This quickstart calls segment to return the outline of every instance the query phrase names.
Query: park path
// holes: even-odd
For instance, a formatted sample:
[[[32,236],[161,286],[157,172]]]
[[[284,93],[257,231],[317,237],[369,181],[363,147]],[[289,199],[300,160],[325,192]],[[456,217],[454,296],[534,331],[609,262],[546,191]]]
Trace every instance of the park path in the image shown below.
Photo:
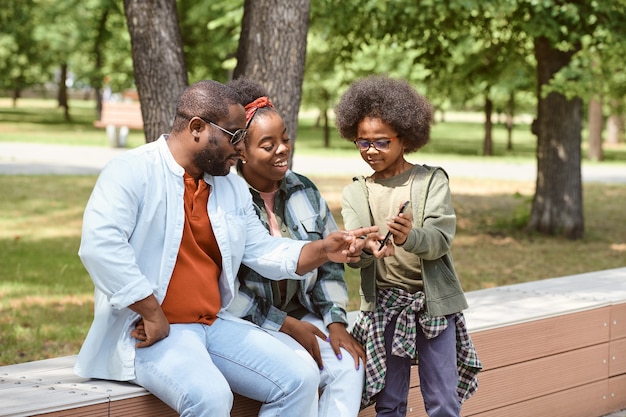
[[[0,174],[56,174],[60,175],[75,174],[97,174],[110,159],[128,150],[123,148],[37,144],[29,143],[0,142]],[[425,160],[420,160],[421,156],[419,153],[410,154],[408,159],[412,162],[443,166],[452,178],[476,178],[529,181],[536,180],[536,164],[532,162],[506,162],[484,158],[461,159],[427,155]],[[296,153],[294,157],[294,171],[307,175],[325,175],[330,176],[341,175],[350,176],[360,174],[367,174],[371,172],[355,150],[354,156],[349,158],[313,156]],[[626,183],[626,169],[623,164],[592,164],[584,162],[582,168],[583,182],[618,183]]]

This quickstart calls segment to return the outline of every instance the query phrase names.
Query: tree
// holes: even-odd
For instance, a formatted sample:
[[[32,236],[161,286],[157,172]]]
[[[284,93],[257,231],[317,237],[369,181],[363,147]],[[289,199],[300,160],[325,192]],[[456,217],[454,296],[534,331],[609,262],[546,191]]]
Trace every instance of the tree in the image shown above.
[[[100,119],[102,95],[104,87],[110,88],[112,93],[118,93],[134,87],[133,68],[130,41],[130,36],[126,23],[122,0],[81,0],[81,7],[76,7],[77,17],[81,22],[81,29],[78,35],[78,41],[75,54],[73,54],[70,62],[71,70],[75,78],[75,85],[93,89],[96,100],[96,118]]]
[[[245,0],[241,34],[237,54],[237,64],[232,78],[246,77],[256,80],[267,89],[276,107],[284,119],[288,133],[295,147],[299,109],[302,96],[302,86],[305,65],[309,10],[309,0]]]
[[[235,54],[237,49],[243,13],[243,0],[213,0],[209,2],[199,2],[195,0],[177,0],[177,6],[186,64],[190,83],[203,79],[212,79],[224,82],[229,80],[232,76],[232,72],[236,64]]]
[[[568,99],[562,94],[553,91],[545,95],[542,89],[547,85],[557,72],[568,65],[575,50],[564,52],[557,49],[547,37],[538,37],[535,41],[535,54],[537,61],[538,91],[538,110],[533,132],[537,135],[537,173],[536,188],[528,228],[548,234],[561,234],[573,239],[582,237],[584,230],[584,223],[582,206],[581,149],[582,100],[577,97]]]
[[[188,83],[186,67],[184,60],[182,41],[179,28],[176,0],[157,0],[146,2],[139,0],[124,0],[124,5],[128,27],[131,39],[134,73],[144,121],[144,130],[147,143],[156,140],[161,134],[169,131],[174,117],[176,104],[180,95]]]
[[[536,190],[527,229],[549,234],[559,234],[571,239],[582,238],[584,231],[581,167],[582,94],[580,90],[584,85],[579,82],[580,72],[572,68],[574,57],[587,47],[598,46],[606,43],[608,34],[622,40],[626,39],[624,28],[626,24],[626,14],[622,0],[616,0],[599,2],[550,0],[539,2],[528,0],[512,0],[511,21],[514,27],[527,33],[534,41],[534,52],[537,63],[538,99],[537,117],[533,127],[538,139],[537,150],[537,171]],[[577,84],[577,88],[563,88]]]
[[[46,14],[43,7],[38,7],[33,0],[7,0],[0,9],[0,71],[3,75],[0,79],[0,88],[10,90],[12,95],[14,107],[21,95],[21,91],[29,87],[42,84],[53,78],[53,66],[45,38],[41,35],[45,34]]]

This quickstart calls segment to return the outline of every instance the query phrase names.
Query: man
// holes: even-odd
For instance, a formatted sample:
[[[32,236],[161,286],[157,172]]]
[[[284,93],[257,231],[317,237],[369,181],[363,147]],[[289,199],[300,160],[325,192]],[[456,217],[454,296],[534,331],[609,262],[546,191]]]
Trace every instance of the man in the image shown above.
[[[335,232],[319,242],[303,242],[270,237],[256,215],[245,182],[229,170],[239,158],[245,133],[245,113],[232,89],[214,81],[201,81],[185,89],[179,101],[171,133],[112,160],[102,171],[85,210],[79,255],[96,286],[94,321],[78,357],[75,370],[79,376],[131,381],[146,388],[183,416],[228,416],[232,405],[232,391],[263,402],[259,416],[308,415],[316,408],[314,403],[319,382],[319,373],[299,368],[299,360],[291,350],[263,331],[227,312],[238,290],[237,271],[242,263],[269,278],[303,279],[309,271],[328,261],[348,262],[357,260],[365,241],[357,238],[368,233],[375,240],[377,228],[365,228],[349,232]]]

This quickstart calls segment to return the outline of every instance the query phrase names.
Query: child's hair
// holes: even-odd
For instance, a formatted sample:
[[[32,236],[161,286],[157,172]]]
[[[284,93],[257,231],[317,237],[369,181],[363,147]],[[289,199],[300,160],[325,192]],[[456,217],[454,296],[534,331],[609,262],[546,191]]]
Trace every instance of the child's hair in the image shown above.
[[[426,98],[422,96],[406,81],[378,75],[364,78],[353,83],[344,94],[335,108],[336,120],[336,125],[342,137],[352,142],[358,135],[358,125],[366,117],[378,118],[395,130],[399,138],[405,146],[405,153],[416,151],[428,143],[433,115],[433,108]]]

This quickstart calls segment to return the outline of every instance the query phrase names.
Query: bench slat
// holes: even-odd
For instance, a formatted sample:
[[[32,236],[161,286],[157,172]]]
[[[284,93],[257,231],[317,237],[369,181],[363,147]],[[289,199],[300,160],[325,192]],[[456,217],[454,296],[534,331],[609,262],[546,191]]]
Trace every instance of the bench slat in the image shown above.
[[[561,391],[608,379],[608,357],[609,349],[608,342],[598,345],[522,363],[486,371],[480,373],[480,387],[474,396],[468,400],[464,407],[464,411],[470,415],[487,410],[496,409]]]
[[[94,122],[94,126],[97,127],[104,128],[109,125],[112,125],[116,127],[122,127],[124,126],[133,129],[143,129],[143,121],[140,104],[139,102],[124,102],[104,101],[102,104],[101,119]]]
[[[608,381],[599,381],[593,383],[571,389],[513,404],[503,407],[483,412],[475,413],[471,412],[467,414],[468,407],[464,407],[465,417],[526,417],[530,416],[561,417],[596,417],[603,416],[614,410],[610,408],[607,400],[603,400],[603,396],[607,391]]]
[[[611,307],[603,307],[596,309],[548,318],[472,333],[472,338],[485,370],[506,366],[600,343],[609,341],[609,323],[611,311]]]

